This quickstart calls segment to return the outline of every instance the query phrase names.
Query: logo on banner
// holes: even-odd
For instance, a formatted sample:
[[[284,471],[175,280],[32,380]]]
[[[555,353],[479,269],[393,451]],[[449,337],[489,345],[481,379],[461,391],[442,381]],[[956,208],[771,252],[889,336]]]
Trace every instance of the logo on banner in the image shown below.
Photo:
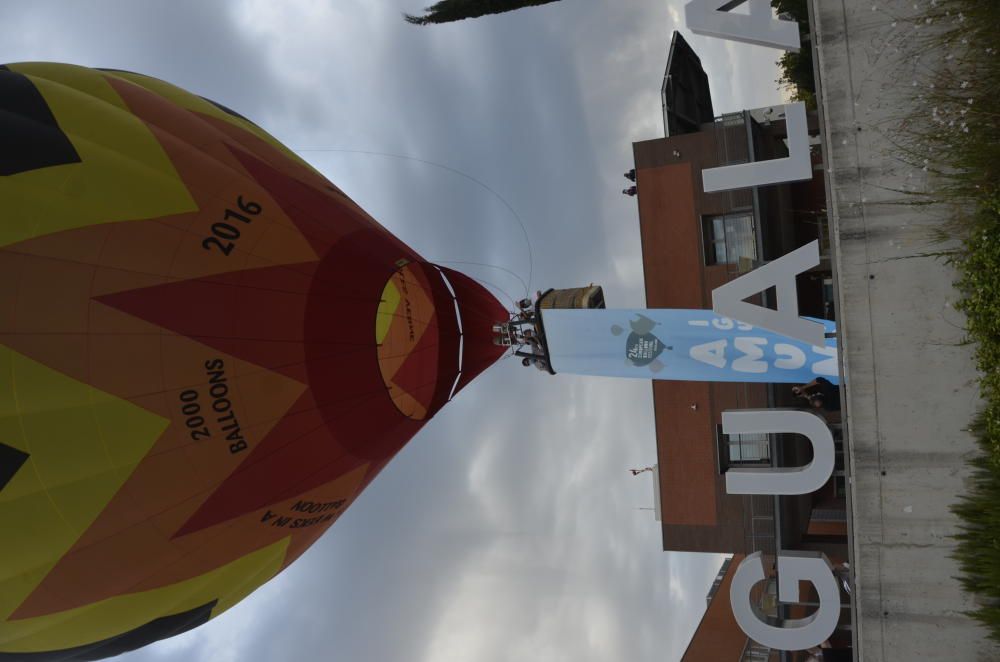
[[[638,313],[636,320],[630,322],[631,333],[626,337],[625,348],[625,354],[627,362],[638,367],[648,367],[654,373],[658,372],[666,366],[658,359],[663,350],[671,350],[672,346],[667,346],[651,331],[658,323]],[[625,331],[619,324],[611,325],[611,333],[617,337]]]

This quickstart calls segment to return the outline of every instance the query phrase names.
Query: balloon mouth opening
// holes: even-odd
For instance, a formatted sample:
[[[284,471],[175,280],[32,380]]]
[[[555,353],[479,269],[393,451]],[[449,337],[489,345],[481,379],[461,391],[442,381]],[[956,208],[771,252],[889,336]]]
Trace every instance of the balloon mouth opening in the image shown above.
[[[379,370],[388,395],[400,413],[414,420],[426,420],[444,404],[450,395],[457,377],[461,338],[457,325],[456,312],[452,297],[438,270],[430,264],[414,262],[400,267],[388,279],[381,293],[375,320],[375,334]]]

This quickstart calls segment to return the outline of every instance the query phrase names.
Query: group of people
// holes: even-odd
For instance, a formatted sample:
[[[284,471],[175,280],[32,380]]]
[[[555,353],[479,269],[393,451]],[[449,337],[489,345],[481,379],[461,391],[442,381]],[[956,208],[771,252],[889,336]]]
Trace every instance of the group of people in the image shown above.
[[[543,353],[533,354],[530,356],[522,356],[522,365],[526,367],[535,366],[539,371],[548,372],[549,370],[547,359]],[[521,354],[525,354],[522,351]]]
[[[805,662],[851,662],[854,658],[852,648],[834,648],[828,640],[821,645],[807,649],[808,656]]]
[[[839,413],[841,409],[840,392],[838,387],[823,377],[818,377],[807,384],[792,387],[792,394],[807,401],[810,407],[830,413]]]
[[[514,314],[508,323],[494,325],[494,332],[499,334],[494,337],[494,344],[515,347],[514,354],[522,359],[522,365],[526,367],[533,366],[542,371],[549,372],[547,357],[536,327],[536,314],[534,308],[534,302],[529,298],[525,298],[517,302],[518,312]]]
[[[624,177],[633,183],[633,185],[622,190],[622,193],[629,196],[634,196],[637,194],[636,177],[636,170],[633,168],[624,174]]]
[[[533,301],[529,298],[523,298],[516,303],[520,312],[516,315],[523,317],[525,319],[534,319]],[[541,293],[539,291],[538,296],[540,297]]]
[[[536,330],[533,328],[524,329],[521,334],[526,346],[528,347],[530,351],[520,350],[514,353],[522,358],[522,365],[525,367],[533,366],[542,371],[548,371],[548,364],[546,355]],[[527,319],[533,320],[533,312],[531,317]]]

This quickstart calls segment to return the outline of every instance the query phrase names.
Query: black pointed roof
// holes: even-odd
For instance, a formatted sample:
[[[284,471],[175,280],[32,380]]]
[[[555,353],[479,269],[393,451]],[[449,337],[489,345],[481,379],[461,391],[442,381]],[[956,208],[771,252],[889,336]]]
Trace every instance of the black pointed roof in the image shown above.
[[[714,121],[714,114],[707,75],[703,68],[699,57],[679,32],[675,31],[671,41],[661,94],[665,133],[667,137],[679,134],[697,132],[703,123]]]

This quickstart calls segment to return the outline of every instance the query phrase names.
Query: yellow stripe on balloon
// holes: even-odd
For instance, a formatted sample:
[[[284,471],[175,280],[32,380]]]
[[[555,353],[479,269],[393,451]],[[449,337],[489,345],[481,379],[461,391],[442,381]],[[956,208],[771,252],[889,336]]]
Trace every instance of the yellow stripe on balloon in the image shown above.
[[[27,76],[35,80],[40,79],[49,81],[97,98],[126,112],[131,112],[126,104],[107,82],[98,70],[81,66],[47,62],[26,62],[6,65],[10,70]]]
[[[0,530],[18,544],[0,546],[0,618],[8,617],[95,520],[169,424],[169,420],[61,374],[6,347],[0,346],[0,441],[29,454],[29,458],[0,493]],[[8,631],[8,623],[0,631]]]
[[[81,162],[46,167],[0,178],[0,197],[4,202],[4,221],[0,226],[0,246],[56,232],[96,224],[158,217],[194,211],[197,206],[164,150],[146,125],[130,111],[100,72],[85,68],[48,65],[40,63],[9,64],[10,70],[26,75],[46,101],[61,130],[66,134],[81,158]]]
[[[396,313],[401,298],[398,290],[391,279],[387,283],[383,291],[379,305],[377,309],[376,322],[376,343],[380,344],[384,341],[395,318]]]
[[[54,614],[5,623],[1,631],[5,636],[0,642],[0,653],[29,653],[66,649],[99,641],[139,627],[166,614],[176,614],[193,609],[215,600],[220,600],[211,616],[216,616],[274,576],[281,568],[287,552],[290,537],[286,537],[205,574],[176,584],[147,591],[114,597],[96,603]]]
[[[308,163],[268,133],[252,122],[233,114],[228,113],[209,101],[186,90],[154,77],[125,71],[105,71],[105,75],[118,77],[138,85],[162,97],[183,108],[221,120],[245,130],[251,133],[299,164],[316,174],[320,174]]]

